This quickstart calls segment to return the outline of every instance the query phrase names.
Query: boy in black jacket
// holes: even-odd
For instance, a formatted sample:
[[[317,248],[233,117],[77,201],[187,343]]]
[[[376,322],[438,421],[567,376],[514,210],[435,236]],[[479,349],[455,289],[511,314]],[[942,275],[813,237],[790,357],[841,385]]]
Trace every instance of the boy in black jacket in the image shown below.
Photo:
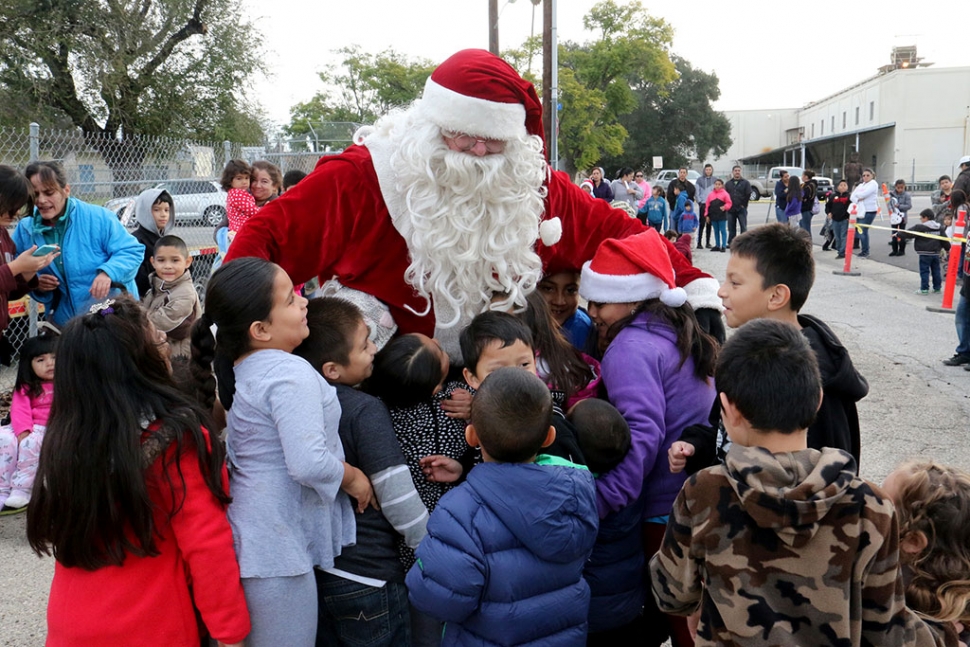
[[[808,429],[808,448],[832,447],[845,450],[854,457],[857,471],[860,457],[860,432],[856,403],[868,394],[869,384],[855,369],[847,351],[833,331],[819,319],[798,313],[807,299],[814,280],[814,264],[811,238],[807,232],[780,224],[771,224],[739,235],[731,245],[732,254],[727,264],[727,276],[718,293],[723,302],[728,326],[736,328],[753,319],[768,318],[786,322],[802,330],[817,357],[823,384],[823,398],[815,421]],[[678,472],[684,468],[693,473],[722,461],[730,442],[720,421],[720,407],[716,401],[709,418],[710,426],[697,425],[686,428],[680,440],[672,445],[668,453],[671,471]]]
[[[842,179],[837,186],[837,191],[826,202],[825,212],[831,220],[831,230],[834,236],[834,248],[838,254],[837,258],[844,258],[849,215],[850,195],[847,182]]]
[[[915,238],[914,247],[919,259],[919,268],[921,284],[916,293],[925,295],[929,293],[930,277],[932,273],[933,293],[940,294],[942,285],[940,252],[944,249],[949,250],[949,241],[933,238],[903,234],[908,238]],[[921,222],[911,227],[908,231],[923,233],[943,237],[943,232],[940,223],[936,221],[932,209],[924,209],[920,214]]]

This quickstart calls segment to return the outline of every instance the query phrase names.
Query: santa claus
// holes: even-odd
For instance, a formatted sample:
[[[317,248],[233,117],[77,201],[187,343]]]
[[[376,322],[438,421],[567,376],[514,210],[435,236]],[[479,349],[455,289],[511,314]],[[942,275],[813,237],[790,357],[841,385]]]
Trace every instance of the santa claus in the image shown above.
[[[393,112],[355,134],[355,144],[339,155],[323,157],[309,176],[278,199],[267,204],[235,237],[226,260],[253,255],[277,262],[297,284],[318,277],[364,293],[383,302],[399,331],[435,335],[458,360],[458,332],[477,314],[488,308],[520,309],[548,266],[581,268],[604,239],[626,237],[649,229],[627,214],[587,195],[563,173],[551,170],[545,161],[540,102],[533,87],[503,60],[483,50],[464,50],[444,61],[428,79],[422,98],[406,109]],[[685,287],[694,308],[720,309],[716,280],[694,268],[665,240],[675,269],[678,286]]]

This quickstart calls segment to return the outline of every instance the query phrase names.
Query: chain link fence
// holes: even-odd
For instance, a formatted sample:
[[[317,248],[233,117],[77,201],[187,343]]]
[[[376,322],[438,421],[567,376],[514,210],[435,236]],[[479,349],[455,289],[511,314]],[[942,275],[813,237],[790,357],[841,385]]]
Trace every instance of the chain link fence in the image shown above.
[[[78,130],[61,130],[42,128],[36,123],[24,128],[0,128],[0,163],[23,170],[31,160],[57,161],[64,169],[72,196],[89,203],[102,206],[117,214],[128,227],[135,228],[130,207],[140,192],[153,187],[163,188],[172,195],[175,206],[175,228],[171,233],[184,239],[195,257],[191,269],[197,289],[202,297],[217,254],[214,236],[216,226],[224,217],[226,195],[218,181],[225,165],[230,159],[265,160],[277,165],[284,174],[291,169],[309,173],[322,155],[338,153],[349,141],[358,124],[319,124],[320,135],[296,140],[277,139],[263,146],[250,146],[233,142],[205,142],[156,137],[116,137],[87,135]],[[42,308],[27,298],[10,304],[11,322],[5,334],[16,351],[28,337],[36,334],[38,318],[43,318]],[[0,390],[12,389],[16,372],[16,361],[12,367],[0,367]]]

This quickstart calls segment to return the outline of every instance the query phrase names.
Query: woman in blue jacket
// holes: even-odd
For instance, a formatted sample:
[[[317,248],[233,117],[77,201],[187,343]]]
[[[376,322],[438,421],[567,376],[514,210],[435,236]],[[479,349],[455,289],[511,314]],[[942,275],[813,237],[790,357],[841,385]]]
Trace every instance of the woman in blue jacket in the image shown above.
[[[48,268],[38,273],[38,287],[31,295],[46,306],[49,321],[60,327],[77,314],[85,312],[91,303],[105,299],[113,283],[122,284],[132,294],[137,294],[134,278],[144,255],[144,247],[126,230],[113,213],[101,207],[89,204],[72,197],[62,168],[54,162],[35,162],[28,166],[25,173],[33,186],[35,195],[33,216],[22,218],[14,233],[14,242],[19,250],[50,244],[59,246],[61,253]]]

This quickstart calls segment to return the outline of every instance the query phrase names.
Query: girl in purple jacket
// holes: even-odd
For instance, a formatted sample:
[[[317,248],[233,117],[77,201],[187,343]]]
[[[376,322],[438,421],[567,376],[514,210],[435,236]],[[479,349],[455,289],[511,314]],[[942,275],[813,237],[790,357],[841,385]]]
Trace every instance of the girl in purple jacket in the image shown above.
[[[650,230],[625,239],[603,241],[592,260],[583,267],[580,293],[589,301],[589,312],[599,332],[602,355],[602,379],[611,403],[620,411],[631,428],[631,449],[621,463],[597,479],[597,505],[601,518],[636,501],[643,493],[644,507],[642,534],[645,554],[649,559],[659,548],[673,503],[686,477],[671,473],[663,457],[685,428],[706,421],[715,397],[713,374],[717,342],[700,329],[684,290],[676,287],[673,270],[660,235]],[[654,607],[651,626],[657,626],[656,645],[664,641],[668,631],[676,647],[693,644],[684,619],[660,615]]]

